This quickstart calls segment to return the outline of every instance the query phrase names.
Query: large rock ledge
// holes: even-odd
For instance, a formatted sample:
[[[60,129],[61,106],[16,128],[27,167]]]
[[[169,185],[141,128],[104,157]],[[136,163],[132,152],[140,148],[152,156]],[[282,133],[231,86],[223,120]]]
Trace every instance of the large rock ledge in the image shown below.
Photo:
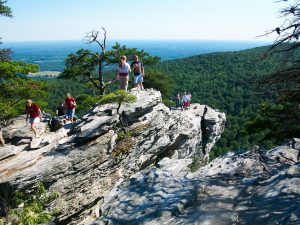
[[[102,215],[93,225],[149,224],[153,225],[168,224],[201,224],[210,225],[255,224],[267,224],[296,225],[300,224],[300,166],[299,161],[300,139],[296,139],[287,144],[268,151],[256,147],[247,152],[239,153],[229,153],[212,161],[207,166],[200,168],[196,173],[191,173],[187,165],[191,163],[191,159],[171,159],[165,158],[159,162],[157,166],[148,168],[135,174],[128,180],[121,183],[106,196],[102,205]]]
[[[144,91],[130,91],[137,96],[137,102],[132,104],[125,104],[122,108],[122,114],[129,130],[134,131],[135,135],[131,139],[131,149],[123,149],[121,153],[113,154],[118,145],[116,141],[119,124],[119,116],[116,111],[117,104],[109,104],[95,107],[73,126],[68,123],[56,132],[49,132],[41,123],[40,132],[44,133],[42,137],[37,139],[32,139],[30,129],[24,127],[25,119],[21,117],[5,128],[4,135],[9,144],[4,147],[0,147],[0,184],[10,184],[20,189],[25,188],[31,188],[38,180],[42,180],[49,190],[60,192],[60,197],[49,206],[61,210],[56,222],[58,224],[88,224],[100,216],[100,208],[104,199],[116,185],[137,172],[165,161],[167,157],[175,159],[188,159],[196,155],[206,160],[212,147],[219,138],[224,129],[225,123],[225,114],[212,109],[210,107],[192,103],[190,109],[184,111],[178,110],[171,110],[162,104],[160,92],[151,89]],[[187,165],[189,160],[179,161]]]

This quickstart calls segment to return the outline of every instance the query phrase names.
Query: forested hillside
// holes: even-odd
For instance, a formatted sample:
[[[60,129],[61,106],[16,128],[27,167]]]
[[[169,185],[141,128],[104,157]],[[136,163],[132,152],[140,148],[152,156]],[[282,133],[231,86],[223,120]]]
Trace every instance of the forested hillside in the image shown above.
[[[219,154],[226,151],[247,148],[255,144],[260,144],[267,147],[273,144],[269,141],[258,143],[260,133],[245,134],[244,127],[247,120],[255,114],[259,104],[263,101],[273,99],[275,95],[271,87],[262,87],[255,82],[264,76],[284,67],[288,64],[287,56],[283,53],[279,54],[267,59],[261,60],[262,56],[268,48],[266,47],[257,48],[236,52],[215,53],[162,62],[158,68],[171,75],[177,86],[176,90],[181,92],[188,91],[192,92],[192,102],[195,102],[208,105],[226,113],[227,117],[227,122],[225,132],[215,148],[214,154]]]

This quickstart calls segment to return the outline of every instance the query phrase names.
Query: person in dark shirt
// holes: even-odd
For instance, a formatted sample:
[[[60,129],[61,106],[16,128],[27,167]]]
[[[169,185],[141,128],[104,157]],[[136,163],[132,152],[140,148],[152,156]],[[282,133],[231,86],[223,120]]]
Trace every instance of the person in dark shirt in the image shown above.
[[[56,110],[56,116],[64,116],[65,115],[64,112],[64,106],[62,102],[60,102],[60,103]]]
[[[26,112],[27,114],[26,119],[26,123],[28,123],[28,118],[29,120],[30,125],[31,123],[31,128],[34,133],[35,137],[40,137],[35,127],[36,123],[42,121],[42,113],[39,106],[36,104],[31,100],[27,100],[26,103]]]
[[[135,55],[134,58],[134,60],[131,65],[132,69],[134,73],[134,87],[138,87],[140,90],[144,90],[143,84],[143,77],[145,76],[144,71],[144,66],[142,62],[140,61],[139,60],[138,55]]]

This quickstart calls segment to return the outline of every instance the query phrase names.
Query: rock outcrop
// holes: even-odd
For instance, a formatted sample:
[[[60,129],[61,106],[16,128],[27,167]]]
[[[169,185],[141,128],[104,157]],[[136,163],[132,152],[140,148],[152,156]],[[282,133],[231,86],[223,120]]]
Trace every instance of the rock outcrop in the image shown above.
[[[300,139],[295,139],[287,144],[268,151],[255,147],[250,151],[239,153],[230,153],[214,160],[193,174],[187,165],[191,164],[192,160],[188,159],[172,159],[164,158],[155,167],[151,167],[139,172],[120,184],[107,195],[102,206],[102,215],[93,225],[147,224],[157,225],[166,224],[194,224],[217,225],[248,224],[270,224],[293,225],[300,224],[300,166],[299,161]]]
[[[45,133],[39,138],[31,139],[32,133],[25,126],[25,118],[20,118],[19,128],[16,122],[5,128],[4,137],[8,144],[4,147],[0,147],[0,184],[8,184],[21,189],[28,189],[35,185],[37,181],[42,180],[48,189],[59,193],[60,197],[51,204],[50,208],[58,208],[60,212],[56,224],[89,224],[102,214],[100,209],[105,198],[116,185],[126,180],[134,174],[153,165],[158,165],[166,161],[166,157],[174,159],[182,159],[181,163],[186,166],[190,161],[185,159],[197,156],[206,161],[212,147],[219,138],[224,129],[225,121],[225,115],[207,106],[192,104],[190,108],[184,111],[178,110],[171,110],[161,103],[161,94],[157,91],[150,89],[146,91],[132,91],[131,93],[137,96],[137,102],[132,104],[124,104],[121,109],[123,121],[126,125],[127,134],[121,132],[119,117],[116,104],[109,104],[96,106],[80,120],[73,124],[64,124],[61,129],[51,133],[44,128],[38,128]]]

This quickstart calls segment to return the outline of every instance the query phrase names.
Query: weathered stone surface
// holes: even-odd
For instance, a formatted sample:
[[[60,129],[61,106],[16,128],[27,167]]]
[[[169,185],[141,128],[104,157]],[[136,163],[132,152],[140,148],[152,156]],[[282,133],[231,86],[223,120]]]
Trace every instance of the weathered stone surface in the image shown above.
[[[30,143],[27,141],[32,139],[34,135],[30,128],[30,123],[26,124],[26,115],[23,115],[10,121],[8,126],[4,127],[3,130],[3,136],[7,143],[15,145],[21,145],[19,144]],[[48,124],[47,122],[40,122],[36,124],[36,128],[39,133],[43,134],[47,132]]]
[[[0,182],[7,182],[20,188],[29,188],[38,180],[44,181],[47,188],[60,192],[60,198],[54,201],[50,206],[58,208],[61,212],[57,219],[58,224],[88,224],[95,220],[95,216],[99,216],[99,209],[105,196],[110,192],[112,188],[123,180],[125,180],[138,171],[158,163],[167,156],[174,158],[189,158],[195,156],[208,157],[208,153],[223,131],[225,122],[225,115],[210,108],[194,103],[189,110],[181,111],[171,111],[161,103],[161,94],[157,91],[150,89],[146,91],[131,91],[137,98],[137,102],[132,104],[124,104],[120,111],[127,129],[132,135],[130,141],[132,145],[121,148],[117,141],[118,132],[120,128],[119,116],[116,104],[109,104],[95,107],[79,121],[75,124],[66,124],[60,129],[54,133],[46,132],[40,139],[36,139],[36,150],[24,151],[11,158],[0,161]],[[115,149],[121,149],[117,154]]]
[[[171,159],[165,158],[159,162],[157,166],[146,169],[135,174],[112,190],[104,199],[102,206],[102,216],[92,225],[109,224],[119,225],[124,224],[145,224],[149,225],[174,224],[205,224],[209,225],[254,224],[300,224],[300,166],[299,161],[295,160],[300,150],[290,145],[284,145],[266,152],[257,148],[251,151],[236,154],[230,153],[211,162],[194,173],[189,172],[188,166],[192,161],[188,159]],[[298,141],[293,144],[299,146],[300,142]]]
[[[5,145],[4,147],[0,146],[0,161],[10,157],[16,155],[22,151],[22,148],[17,146],[11,145]]]

